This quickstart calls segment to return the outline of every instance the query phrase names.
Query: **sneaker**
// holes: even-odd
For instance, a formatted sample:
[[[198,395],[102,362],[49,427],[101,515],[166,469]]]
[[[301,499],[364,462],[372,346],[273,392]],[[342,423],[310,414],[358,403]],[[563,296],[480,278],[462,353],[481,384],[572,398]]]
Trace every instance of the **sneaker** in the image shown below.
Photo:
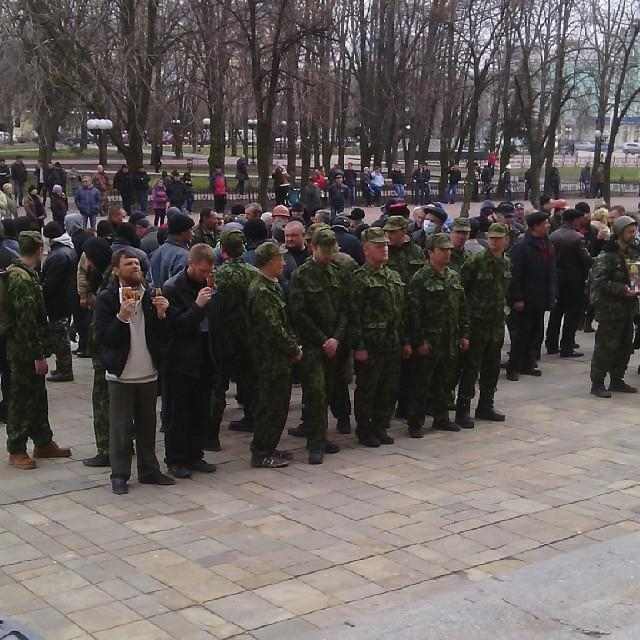
[[[305,438],[306,436],[306,432],[303,424],[301,424],[297,427],[288,429],[288,434],[294,437]]]
[[[604,384],[593,384],[590,393],[595,396],[601,398],[612,398],[612,393],[605,388]]]
[[[335,443],[331,441],[327,440],[328,441],[325,441],[324,453],[329,454],[335,454],[339,452],[340,451],[340,447]]]
[[[176,478],[181,479],[186,479],[191,477],[192,473],[190,469],[185,466],[181,465],[169,465],[168,468],[170,474]]]
[[[68,448],[60,447],[55,441],[51,440],[47,445],[34,447],[34,458],[66,458],[71,457],[71,450]]]
[[[203,473],[214,473],[216,470],[216,464],[209,463],[204,460],[200,460],[196,462],[188,464],[188,468],[192,471]]]
[[[83,464],[88,467],[110,467],[110,461],[109,454],[103,453],[98,453],[96,456],[83,460]]]
[[[627,384],[623,379],[619,379],[615,380],[611,380],[609,387],[609,391],[619,392],[633,394],[637,393],[637,388]]]
[[[338,433],[345,434],[351,434],[351,425],[349,417],[344,418],[339,418],[337,421],[336,429]]]
[[[324,455],[324,451],[317,449],[309,452],[309,456],[308,460],[310,465],[318,465],[323,463]]]
[[[167,475],[164,474],[159,471],[156,471],[148,475],[139,478],[139,483],[144,484],[149,484],[165,486],[171,486],[176,484],[175,480]]]
[[[36,462],[25,452],[15,454],[9,454],[9,464],[21,470],[34,470],[37,466]]]
[[[118,478],[111,479],[112,492],[117,495],[123,495],[128,494],[128,485],[126,480]]]
[[[288,462],[279,457],[275,456],[264,456],[260,457],[252,456],[251,461],[251,466],[255,468],[282,468],[288,466]]]

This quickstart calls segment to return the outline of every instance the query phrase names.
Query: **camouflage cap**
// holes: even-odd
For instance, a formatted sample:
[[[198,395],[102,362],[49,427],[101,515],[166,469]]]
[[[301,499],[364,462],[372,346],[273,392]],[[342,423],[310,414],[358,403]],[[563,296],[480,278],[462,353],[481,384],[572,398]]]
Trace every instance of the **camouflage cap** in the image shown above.
[[[286,253],[286,249],[273,241],[266,241],[257,247],[255,254],[255,266],[259,268],[268,264],[271,260],[277,256],[280,256]]]
[[[431,235],[428,239],[428,249],[431,250],[438,248],[443,249],[452,249],[453,245],[448,234],[444,233],[438,233]]]
[[[391,215],[387,220],[383,228],[384,232],[391,231],[405,231],[408,226],[408,220],[404,216],[396,215]]]
[[[338,250],[338,246],[336,236],[333,230],[321,228],[315,231],[312,236],[311,242],[316,246],[320,248],[325,252],[330,253],[336,253]]]
[[[506,225],[499,223],[492,223],[488,229],[486,237],[489,238],[500,238],[505,237],[508,233],[508,229]]]
[[[331,229],[330,225],[326,223],[322,222],[312,223],[306,230],[305,235],[305,240],[311,240],[315,232],[321,229]]]
[[[379,227],[371,227],[365,230],[364,230],[361,237],[363,242],[378,244],[387,244],[388,241],[383,229]]]
[[[220,242],[221,246],[225,249],[240,249],[244,245],[245,239],[244,233],[238,229],[229,229],[224,231],[223,231],[220,237]]]
[[[24,254],[32,254],[36,252],[39,247],[43,246],[44,242],[41,233],[37,231],[20,231],[18,238],[20,252]]]
[[[453,220],[452,231],[471,232],[471,224],[469,219],[465,217],[460,217]]]

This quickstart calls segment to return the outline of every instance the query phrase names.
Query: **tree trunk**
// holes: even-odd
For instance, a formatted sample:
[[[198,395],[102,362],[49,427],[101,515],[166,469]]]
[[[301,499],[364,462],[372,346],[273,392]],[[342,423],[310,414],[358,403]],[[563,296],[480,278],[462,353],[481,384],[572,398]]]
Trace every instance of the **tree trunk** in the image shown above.
[[[258,200],[262,207],[266,209],[269,203],[268,194],[268,185],[271,173],[273,140],[273,135],[272,114],[262,117],[258,116],[257,129],[257,164],[259,184],[258,195]]]
[[[463,202],[460,214],[461,217],[468,217],[471,202],[477,177],[475,169],[475,154],[476,134],[479,106],[479,102],[482,91],[482,85],[476,72],[476,84],[474,85],[473,92],[468,119],[469,139],[468,145],[467,170],[464,187]]]
[[[310,174],[312,149],[309,131],[309,126],[306,117],[300,119],[300,146],[301,168],[300,181],[301,187],[304,187]]]

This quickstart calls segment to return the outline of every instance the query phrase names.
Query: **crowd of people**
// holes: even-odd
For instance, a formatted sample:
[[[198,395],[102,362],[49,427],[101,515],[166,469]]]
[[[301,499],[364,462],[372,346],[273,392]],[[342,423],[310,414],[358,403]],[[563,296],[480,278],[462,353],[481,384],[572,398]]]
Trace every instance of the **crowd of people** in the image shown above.
[[[540,209],[526,213],[522,203],[484,201],[477,217],[452,219],[438,202],[409,209],[400,192],[383,206],[379,218],[367,225],[363,209],[333,207],[313,211],[280,203],[267,213],[257,203],[233,205],[229,214],[202,207],[197,222],[156,184],[152,196],[154,224],[138,206],[112,205],[102,220],[99,196],[90,212],[71,213],[53,203],[64,195],[53,184],[49,193],[52,221],[26,216],[4,218],[0,246],[0,368],[10,464],[19,469],[34,469],[38,458],[71,456],[70,450],[55,443],[48,417],[46,385],[74,380],[71,331],[78,335],[77,357],[91,357],[94,373],[92,397],[96,455],[83,462],[90,467],[111,467],[112,491],[126,494],[135,450],[139,482],[166,485],[198,473],[213,473],[216,467],[205,460],[205,451],[221,451],[221,427],[231,381],[244,416],[228,425],[231,430],[252,433],[251,464],[261,469],[287,466],[292,455],[279,448],[294,382],[302,386],[302,421],[288,433],[306,440],[309,464],[322,464],[325,455],[340,452],[328,433],[328,413],[333,413],[338,433],[352,433],[367,448],[394,443],[389,431],[392,416],[406,421],[408,436],[422,439],[428,414],[433,429],[454,432],[475,427],[475,420],[505,421],[493,404],[502,363],[509,382],[543,374],[538,365],[542,348],[562,358],[579,357],[576,330],[592,331],[594,318],[598,323],[591,372],[591,393],[600,398],[637,391],[623,380],[633,347],[640,286],[637,222],[619,206],[592,211],[584,201],[570,208],[564,200],[543,196]],[[162,472],[156,456],[156,404],[160,394],[167,474]],[[84,204],[82,191],[99,191],[87,176],[74,198]],[[506,325],[511,337],[507,362],[500,363]],[[49,373],[47,357],[55,355],[55,369]],[[34,442],[33,457],[26,452],[28,439]],[[352,402],[349,384],[356,375]],[[351,195],[344,184],[345,207]]]

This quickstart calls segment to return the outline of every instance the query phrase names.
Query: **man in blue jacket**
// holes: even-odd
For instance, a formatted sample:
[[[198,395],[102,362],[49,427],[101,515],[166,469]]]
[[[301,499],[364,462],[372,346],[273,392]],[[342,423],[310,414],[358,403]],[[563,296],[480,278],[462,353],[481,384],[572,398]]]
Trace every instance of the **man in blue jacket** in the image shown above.
[[[97,188],[92,185],[91,180],[88,176],[83,176],[82,181],[82,187],[76,192],[75,199],[76,206],[83,217],[85,229],[89,225],[93,230],[96,226],[96,220],[101,208],[101,195]]]

